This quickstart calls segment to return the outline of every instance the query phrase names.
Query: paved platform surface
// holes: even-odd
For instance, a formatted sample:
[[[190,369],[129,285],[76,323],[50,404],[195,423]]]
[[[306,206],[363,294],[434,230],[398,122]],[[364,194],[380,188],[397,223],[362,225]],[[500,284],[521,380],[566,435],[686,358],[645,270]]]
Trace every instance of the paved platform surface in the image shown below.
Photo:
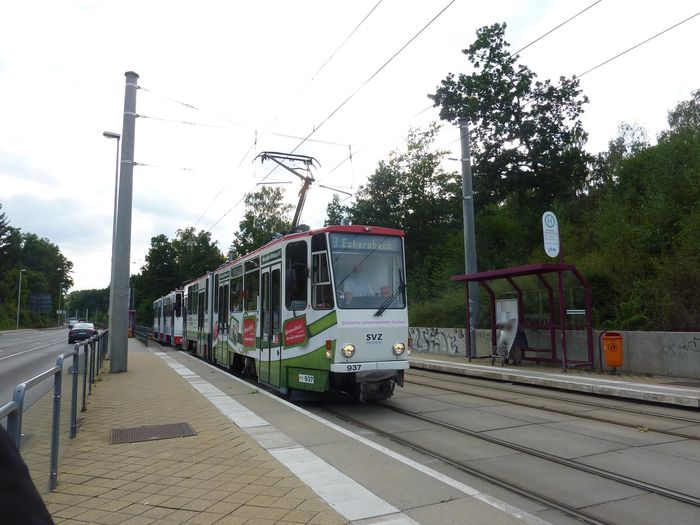
[[[59,464],[59,487],[44,497],[56,523],[139,524],[266,524],[279,523],[341,524],[347,521],[242,430],[233,424],[150,351],[144,350],[140,343],[130,339],[129,354],[129,372],[124,374],[103,374],[103,379],[94,390],[88,412],[75,439],[68,443]],[[128,444],[109,445],[110,429],[187,421],[196,431],[198,436]]]
[[[610,375],[606,373],[569,370],[565,373],[560,369],[529,366],[505,366],[485,364],[486,360],[474,360],[469,363],[468,358],[424,353],[413,353],[410,359],[411,368],[425,369],[475,377],[575,391],[585,393],[632,399],[641,401],[670,404],[696,408],[700,407],[700,388],[685,386],[672,386],[667,383],[680,382],[681,378],[674,378],[654,376],[650,377],[627,374]]]

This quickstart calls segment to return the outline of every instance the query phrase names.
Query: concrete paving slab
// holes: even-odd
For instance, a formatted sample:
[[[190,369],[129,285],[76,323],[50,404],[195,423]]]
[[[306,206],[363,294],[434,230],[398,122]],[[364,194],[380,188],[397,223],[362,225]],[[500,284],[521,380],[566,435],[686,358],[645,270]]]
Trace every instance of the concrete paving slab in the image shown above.
[[[619,450],[614,452],[576,459],[577,461],[625,475],[629,477],[658,485],[700,498],[700,462],[656,451],[651,447],[637,447]]]
[[[655,494],[648,494],[588,507],[582,510],[610,523],[618,523],[622,524],[633,523],[637,525],[657,525],[662,524],[685,525],[697,525],[700,520],[700,515],[696,507],[676,501],[667,499]]]
[[[447,429],[436,427],[434,429],[400,433],[398,436],[411,443],[440,451],[441,454],[457,461],[464,461],[476,459],[514,455],[518,453],[507,448],[465,435],[461,435]]]
[[[483,408],[487,407],[508,405],[508,401],[498,401],[475,397],[470,397],[470,394],[456,394],[443,394],[430,396],[434,399],[457,406],[477,408]]]
[[[548,509],[550,510],[546,510],[534,513],[534,515],[552,524],[561,525],[581,525],[581,521],[560,511],[552,509]]]
[[[544,431],[542,426],[530,425],[511,429],[506,429],[483,432],[488,435],[521,445],[569,459],[603,453],[624,448],[625,445],[611,441],[578,434],[549,426],[550,430]]]
[[[642,446],[684,440],[682,438],[671,436],[656,432],[643,432],[638,429],[596,421],[579,419],[571,421],[552,423],[548,424],[547,426],[569,432],[606,440],[630,446]]]
[[[564,421],[575,420],[576,416],[561,414],[554,412],[549,412],[543,409],[519,406],[511,405],[488,407],[483,410],[491,413],[532,423],[543,423]]]
[[[674,431],[698,438],[700,438],[700,425],[692,425],[688,426],[684,426],[678,427],[673,429]]]
[[[494,515],[493,509],[486,504],[472,498],[462,498],[455,500],[416,508],[403,512],[421,524],[442,525],[450,525],[470,523],[477,524],[502,525],[522,525],[522,521],[506,514]]]
[[[491,413],[489,409],[461,408],[434,412],[429,414],[431,418],[460,427],[479,432],[490,430],[518,427],[525,425],[530,425],[527,421]]]
[[[595,417],[613,420],[628,424],[647,427],[662,430],[671,430],[685,425],[681,422],[659,416],[639,414],[611,409],[598,409],[585,413]]]
[[[408,417],[396,417],[390,410],[383,408],[381,404],[362,404],[352,403],[334,404],[330,403],[316,406],[322,410],[328,409],[334,412],[337,411],[354,418],[357,418],[371,426],[379,427],[388,432],[403,432],[433,428],[433,424]],[[326,418],[330,414],[321,414]]]
[[[642,490],[627,486],[590,474],[523,454],[513,455],[468,461],[467,464],[477,469],[490,473],[519,486],[529,487],[558,501],[579,508],[647,493]]]
[[[450,403],[446,402],[429,397],[415,397],[409,398],[397,396],[382,402],[382,403],[390,406],[394,406],[417,413],[427,413],[436,411],[453,409],[455,406]]]
[[[361,444],[354,442],[346,442],[340,449],[338,445],[323,445],[310,447],[311,451],[373,492],[382,494],[383,499],[401,510],[464,497],[464,493],[432,479],[410,467],[399,463],[384,455],[368,449]]]

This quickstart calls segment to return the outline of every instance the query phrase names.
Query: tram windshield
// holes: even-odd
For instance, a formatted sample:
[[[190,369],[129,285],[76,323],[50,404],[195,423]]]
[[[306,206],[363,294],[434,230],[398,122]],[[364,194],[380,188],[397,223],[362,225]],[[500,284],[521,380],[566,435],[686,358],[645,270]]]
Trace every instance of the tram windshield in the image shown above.
[[[339,307],[346,309],[400,309],[405,308],[405,279],[403,259],[402,241],[401,237],[357,234],[330,233],[330,244],[335,283],[335,288]]]

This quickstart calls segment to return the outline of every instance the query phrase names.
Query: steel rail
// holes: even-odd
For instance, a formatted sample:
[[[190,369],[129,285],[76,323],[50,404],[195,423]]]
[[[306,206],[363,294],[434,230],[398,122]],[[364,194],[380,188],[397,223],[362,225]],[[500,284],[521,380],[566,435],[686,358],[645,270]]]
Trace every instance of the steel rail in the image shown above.
[[[523,497],[542,504],[550,508],[558,510],[563,513],[590,525],[611,525],[611,523],[600,519],[565,503],[558,501],[538,492],[531,490],[510,482],[500,477],[455,460],[434,451],[421,446],[361,421],[353,417],[330,410],[324,407],[323,410],[341,419],[371,431],[401,445],[438,460],[466,473]]]
[[[632,414],[649,416],[675,420],[685,422],[692,424],[700,424],[700,419],[685,417],[676,415],[666,414],[642,410],[636,410],[632,408],[598,403],[581,399],[575,399],[564,397],[551,396],[543,393],[530,392],[502,387],[489,386],[485,386],[485,384],[500,382],[498,380],[484,379],[477,383],[470,381],[468,377],[459,375],[455,376],[460,378],[464,377],[465,381],[436,377],[439,375],[447,375],[452,377],[452,374],[443,372],[432,372],[433,376],[426,373],[416,373],[416,369],[410,369],[409,375],[413,375],[418,377],[433,378],[443,381],[468,386],[483,388],[512,393],[522,394],[533,397],[539,397],[550,400],[555,400],[590,406],[595,408],[610,409],[627,412]],[[548,387],[533,385],[520,385],[525,389],[533,388],[542,389],[547,389]],[[574,396],[590,396],[590,394],[579,392],[570,392]],[[634,402],[634,400],[620,400],[624,402]],[[683,410],[684,408],[673,407],[678,410]]]
[[[379,404],[384,408],[426,422],[440,426],[459,433],[473,437],[529,455],[614,481],[626,485],[695,506],[700,508],[700,498],[686,494],[650,483],[633,479],[629,477],[585,464],[569,459],[564,458],[535,449],[514,443],[455,425],[421,414],[416,414],[400,408],[384,404]]]
[[[555,413],[572,417],[611,424],[646,432],[652,432],[692,440],[700,440],[700,436],[697,436],[671,430],[663,430],[649,426],[631,423],[627,423],[612,419],[559,409],[540,406],[516,400],[504,400],[495,396],[490,396],[483,394],[451,388],[415,381],[411,381],[409,384],[419,385],[438,390],[456,393],[472,395],[481,398],[495,401],[499,401],[518,406]]]

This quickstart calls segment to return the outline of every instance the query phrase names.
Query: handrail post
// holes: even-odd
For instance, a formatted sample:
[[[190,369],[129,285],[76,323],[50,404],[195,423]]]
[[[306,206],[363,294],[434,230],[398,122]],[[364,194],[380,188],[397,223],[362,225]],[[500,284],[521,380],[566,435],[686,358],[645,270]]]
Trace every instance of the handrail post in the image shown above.
[[[13,400],[17,405],[16,411],[9,415],[7,419],[7,430],[16,445],[18,451],[20,451],[21,443],[21,435],[23,411],[24,400],[26,389],[26,383],[20,383],[15,388],[13,396]]]
[[[86,411],[86,394],[87,386],[88,352],[88,346],[83,344],[84,348],[84,357],[85,355],[84,363],[83,378],[82,401],[82,405],[81,412]]]
[[[90,354],[89,359],[89,370],[88,391],[88,395],[91,395],[91,392],[94,375],[93,371],[94,365],[94,346],[93,342],[89,341],[88,342],[87,348]]]
[[[71,373],[72,377],[72,386],[71,409],[71,416],[70,437],[71,439],[75,437],[77,433],[77,405],[78,385],[79,363],[79,345],[76,343],[74,347]]]
[[[60,426],[61,395],[62,391],[62,385],[63,365],[64,355],[59,355],[56,360],[56,366],[58,369],[54,374],[53,418],[52,424],[50,462],[49,490],[53,490],[57,486],[58,468],[58,453]]]

